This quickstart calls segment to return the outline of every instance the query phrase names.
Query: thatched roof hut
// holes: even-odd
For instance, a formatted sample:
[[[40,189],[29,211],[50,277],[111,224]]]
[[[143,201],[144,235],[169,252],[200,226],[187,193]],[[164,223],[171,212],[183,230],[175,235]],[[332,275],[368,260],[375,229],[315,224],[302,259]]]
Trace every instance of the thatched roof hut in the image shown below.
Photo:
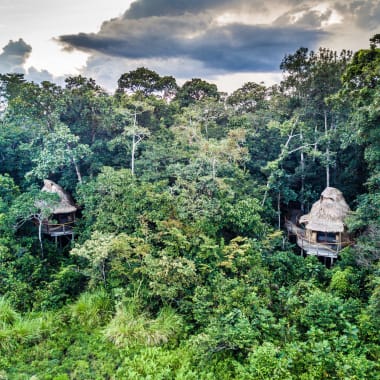
[[[59,195],[60,201],[58,205],[53,209],[53,214],[66,214],[76,212],[77,208],[74,204],[74,202],[72,198],[61,186],[50,180],[44,179],[44,185],[42,190],[51,193],[55,193]]]
[[[299,221],[300,223],[304,223],[307,230],[324,232],[328,233],[337,232],[344,232],[345,228],[345,225],[344,221],[350,211],[350,209],[343,196],[342,192],[335,188],[331,187],[327,187],[322,193],[320,199],[313,204],[311,211],[307,214],[302,216]]]

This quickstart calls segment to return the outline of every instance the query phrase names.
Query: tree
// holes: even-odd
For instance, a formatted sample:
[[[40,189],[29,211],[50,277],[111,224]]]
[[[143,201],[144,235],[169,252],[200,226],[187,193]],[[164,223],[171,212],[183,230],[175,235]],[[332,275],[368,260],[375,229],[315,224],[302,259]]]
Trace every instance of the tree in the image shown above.
[[[216,181],[218,166],[224,163],[231,163],[235,164],[244,163],[247,159],[247,148],[244,146],[247,132],[243,129],[234,129],[229,131],[226,137],[219,139],[206,137],[202,133],[202,125],[197,110],[190,107],[185,111],[193,111],[188,120],[189,112],[185,112],[183,117],[177,121],[183,125],[175,126],[174,131],[178,140],[182,144],[188,144],[197,153],[192,158],[193,161],[202,160],[207,166],[205,167],[209,168],[212,180]],[[184,126],[182,122],[186,123]]]
[[[140,67],[135,70],[122,74],[118,81],[117,93],[121,94],[122,93],[139,95],[140,94],[145,97],[154,94],[160,93],[162,98],[169,99],[175,94],[178,88],[174,77],[170,76],[166,76],[162,77],[156,72],[143,67]]]
[[[161,220],[166,220],[168,216],[173,212],[173,199],[169,192],[165,183],[158,182],[152,183],[141,181],[130,173],[130,169],[123,169],[117,170],[110,167],[103,167],[101,172],[96,177],[82,185],[79,190],[79,199],[83,205],[83,217],[82,222],[84,225],[83,237],[88,236],[90,232],[94,231],[116,233],[126,232],[130,234],[142,231],[148,223],[152,228]]]
[[[60,115],[60,120],[69,126],[71,131],[75,134],[80,137],[81,142],[85,143],[91,146],[95,143],[95,139],[100,140],[106,136],[108,137],[112,131],[112,125],[114,121],[112,109],[114,104],[112,99],[94,80],[79,76],[75,77],[69,77],[65,79],[66,85],[62,95],[62,98],[64,102],[62,111]]]
[[[181,107],[186,107],[193,103],[209,98],[213,98],[217,100],[221,97],[218,92],[217,86],[198,78],[193,78],[192,80],[185,82],[176,95],[175,100],[179,101]]]
[[[80,169],[79,162],[85,158],[89,158],[91,151],[87,145],[79,143],[79,137],[72,134],[70,130],[65,124],[58,122],[52,131],[48,131],[39,140],[31,141],[30,146],[31,150],[37,152],[32,159],[36,166],[27,174],[34,176],[39,179],[43,179],[59,171],[63,168],[72,165],[75,169],[78,181],[80,184],[82,181],[82,175]]]
[[[284,164],[286,159],[295,153],[300,152],[301,179],[301,192],[300,196],[301,210],[304,211],[304,206],[305,202],[304,195],[304,174],[305,170],[304,153],[317,145],[317,142],[309,143],[305,142],[303,132],[304,126],[303,122],[299,122],[299,117],[297,114],[296,116],[282,124],[274,122],[270,123],[270,128],[275,131],[277,130],[280,135],[286,138],[281,146],[281,150],[278,156],[275,160],[269,161],[263,169],[264,172],[268,173],[267,185],[262,204],[263,206],[265,203],[267,194],[270,189],[276,190],[277,196],[278,230],[281,226],[281,203],[283,200],[286,204],[291,200],[295,200],[295,192],[290,188],[288,180],[289,176],[284,168]]]
[[[14,230],[18,230],[22,226],[29,221],[36,221],[38,224],[38,238],[40,245],[41,258],[44,256],[44,250],[42,238],[42,231],[43,223],[52,215],[53,211],[59,203],[59,198],[57,194],[53,194],[33,189],[31,191],[22,194],[16,198],[12,204],[10,212],[10,219],[12,222]]]
[[[343,76],[343,87],[335,99],[338,104],[338,106],[346,110],[348,105],[349,113],[349,118],[346,127],[347,145],[358,141],[364,148],[364,157],[368,165],[369,171],[369,176],[367,179],[368,193],[359,198],[360,200],[356,215],[357,217],[352,219],[352,228],[358,228],[373,224],[380,227],[380,200],[379,196],[380,188],[380,134],[379,130],[380,120],[380,82],[379,78],[380,62],[380,48],[375,47],[379,40],[379,35],[375,35],[371,40],[371,45],[369,49],[362,49],[355,53]]]
[[[29,169],[22,174],[28,178],[34,176],[39,179],[45,178],[50,174],[61,172],[63,168],[68,168],[72,166],[75,170],[78,181],[83,181],[80,169],[80,162],[84,157],[89,156],[91,152],[88,146],[79,142],[79,137],[72,133],[69,127],[60,120],[63,111],[65,107],[65,97],[61,88],[51,82],[42,82],[40,86],[33,83],[18,81],[19,88],[15,97],[11,97],[8,102],[5,116],[2,122],[9,127],[6,133],[12,133],[19,132],[21,137],[19,142],[12,141],[12,148],[18,152],[28,152],[29,162],[25,165]],[[5,141],[9,138],[5,135]]]
[[[199,158],[205,160],[211,168],[211,176],[214,182],[216,180],[217,174],[218,166],[224,163],[232,163],[236,164],[243,163],[247,160],[247,154],[248,152],[246,147],[244,147],[246,133],[244,129],[236,129],[228,132],[228,134],[226,138],[220,140],[212,139],[201,139],[199,142]]]
[[[259,109],[265,107],[267,92],[266,87],[262,84],[258,84],[254,82],[246,82],[243,86],[232,93],[227,99],[227,104],[229,104],[239,113],[254,112]]]
[[[144,102],[135,101],[128,105],[134,107],[133,111],[125,108],[119,109],[119,114],[124,120],[124,128],[122,134],[114,139],[110,142],[110,146],[113,147],[117,144],[129,144],[125,139],[132,138],[130,143],[131,147],[131,158],[130,163],[131,171],[132,175],[135,175],[135,163],[136,155],[138,147],[142,141],[146,138],[150,136],[150,132],[148,128],[143,127],[138,124],[138,115],[152,108]]]
[[[9,224],[13,224],[8,222],[9,209],[15,198],[20,195],[20,189],[16,185],[13,180],[8,174],[2,175],[0,173],[0,229],[3,240],[11,231],[11,226],[10,228]],[[0,245],[1,248],[1,242]]]
[[[317,136],[323,135],[319,145],[324,148],[325,154],[320,156],[320,160],[325,167],[326,179],[326,186],[330,186],[331,179],[330,168],[334,163],[333,156],[331,150],[333,138],[336,134],[337,125],[341,116],[338,114],[334,114],[333,109],[324,99],[338,91],[341,87],[340,78],[345,68],[352,56],[352,52],[344,50],[339,54],[335,51],[327,49],[321,48],[316,53],[311,50],[310,54],[307,48],[299,48],[294,55],[286,55],[280,66],[285,74],[285,78],[281,84],[282,89],[293,98],[294,106],[300,108],[297,112],[309,132],[304,131],[305,136],[314,134],[314,141]]]
[[[6,108],[8,102],[13,99],[17,97],[21,90],[22,86],[26,81],[23,74],[0,74],[0,102],[1,106],[0,109],[2,110]]]

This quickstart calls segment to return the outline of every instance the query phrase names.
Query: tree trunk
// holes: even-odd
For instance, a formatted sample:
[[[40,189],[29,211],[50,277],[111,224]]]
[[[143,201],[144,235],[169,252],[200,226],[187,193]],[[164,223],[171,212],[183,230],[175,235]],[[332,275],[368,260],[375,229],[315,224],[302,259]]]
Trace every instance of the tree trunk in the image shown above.
[[[326,187],[329,187],[330,185],[330,155],[329,146],[328,133],[327,114],[326,109],[324,112],[325,136],[326,140]]]
[[[216,159],[214,156],[212,159],[212,177],[213,181],[215,181],[216,175]]]
[[[39,218],[39,226],[38,235],[40,244],[41,254],[42,259],[44,256],[43,244],[42,239],[42,228],[43,222],[42,218]]]
[[[281,227],[281,212],[280,203],[281,197],[281,193],[279,190],[277,200],[277,205],[278,221],[278,228],[280,231]]]
[[[136,143],[136,138],[135,134],[133,134],[132,139],[132,144],[131,161],[131,170],[133,177],[134,175],[135,157]]]
[[[71,149],[70,145],[67,145],[67,149],[69,150],[71,157],[71,161],[75,168],[76,173],[77,177],[79,183],[82,183],[82,178],[79,167],[75,159]]]
[[[264,206],[264,204],[265,204],[269,189],[269,182],[268,180],[266,187],[266,188],[262,202],[262,206]]]
[[[136,144],[137,146],[136,139],[136,134],[137,116],[137,112],[135,109],[133,124],[134,122],[133,128],[132,143],[131,162],[131,172],[134,177],[135,158]]]
[[[74,166],[76,171],[77,177],[79,183],[82,183],[82,178],[79,167],[74,158],[72,158],[72,162]]]
[[[304,193],[305,167],[304,154],[303,149],[300,150],[301,168],[301,209],[303,213],[304,211]],[[303,139],[302,128],[300,131],[300,136],[301,146],[303,146]]]
[[[102,260],[101,263],[101,273],[104,284],[105,286],[106,284],[106,275],[105,264],[105,260]]]

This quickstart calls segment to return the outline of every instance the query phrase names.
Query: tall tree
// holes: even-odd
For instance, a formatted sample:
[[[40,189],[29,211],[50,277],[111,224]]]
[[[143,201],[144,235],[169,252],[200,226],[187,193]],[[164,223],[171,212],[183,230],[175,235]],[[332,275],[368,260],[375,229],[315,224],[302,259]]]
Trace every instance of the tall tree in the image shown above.
[[[82,183],[82,176],[80,168],[80,161],[85,158],[89,159],[91,154],[90,148],[85,144],[79,143],[79,137],[72,134],[69,128],[63,123],[57,122],[53,129],[48,131],[39,138],[32,141],[29,146],[32,153],[32,160],[36,165],[28,174],[40,179],[46,178],[50,175],[59,172],[64,168],[72,165],[74,167],[78,182]]]
[[[243,86],[232,93],[227,99],[227,104],[232,105],[235,110],[240,113],[254,112],[259,109],[265,107],[265,102],[267,94],[266,87],[262,84],[258,84],[254,82],[246,82]]]
[[[347,105],[349,109],[349,118],[348,122],[345,126],[348,143],[352,144],[358,141],[364,148],[364,158],[368,164],[369,172],[369,177],[367,180],[368,194],[362,197],[358,208],[356,222],[356,227],[374,223],[380,226],[380,136],[380,80],[379,76],[380,70],[380,34],[376,34],[370,41],[370,48],[360,50],[354,54],[352,61],[348,66],[343,76],[343,87],[336,99],[340,107],[347,111]]]
[[[130,166],[132,175],[135,175],[135,161],[138,147],[142,142],[145,139],[151,134],[149,129],[139,125],[138,119],[138,115],[152,108],[146,102],[140,101],[132,101],[127,104],[128,108],[119,108],[118,111],[123,121],[124,125],[122,133],[110,141],[109,145],[113,150],[117,145],[130,146]]]
[[[156,72],[143,67],[140,67],[135,70],[122,74],[118,81],[117,93],[122,93],[140,95],[144,97],[151,95],[156,94],[165,99],[169,99],[175,95],[178,87],[173,76],[166,76],[162,77]]]
[[[317,158],[325,168],[326,187],[331,185],[331,167],[335,165],[335,156],[340,144],[337,135],[337,126],[340,120],[344,116],[333,112],[333,108],[325,99],[339,90],[341,86],[340,78],[352,56],[352,52],[344,50],[339,54],[335,51],[323,48],[319,49],[316,53],[305,48],[299,48],[294,55],[286,55],[280,66],[286,76],[281,85],[283,91],[291,97],[294,111],[298,114],[304,130],[300,131],[300,135],[306,144],[318,142],[313,151],[312,159]],[[302,148],[300,152],[301,176],[301,188],[304,188],[304,172],[307,156]]]
[[[221,97],[218,92],[217,86],[198,78],[193,78],[192,80],[185,82],[176,95],[175,100],[178,100],[181,106],[182,107],[186,107],[195,102],[198,101],[209,98],[213,98],[217,100]]]

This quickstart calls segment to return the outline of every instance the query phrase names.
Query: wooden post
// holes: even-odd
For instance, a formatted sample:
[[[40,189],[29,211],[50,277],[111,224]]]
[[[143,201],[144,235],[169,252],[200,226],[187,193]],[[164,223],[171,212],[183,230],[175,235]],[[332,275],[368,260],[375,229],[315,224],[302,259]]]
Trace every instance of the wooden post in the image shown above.
[[[341,232],[339,232],[339,241],[337,247],[337,253],[339,248],[339,250],[340,250],[342,246],[342,241]]]

